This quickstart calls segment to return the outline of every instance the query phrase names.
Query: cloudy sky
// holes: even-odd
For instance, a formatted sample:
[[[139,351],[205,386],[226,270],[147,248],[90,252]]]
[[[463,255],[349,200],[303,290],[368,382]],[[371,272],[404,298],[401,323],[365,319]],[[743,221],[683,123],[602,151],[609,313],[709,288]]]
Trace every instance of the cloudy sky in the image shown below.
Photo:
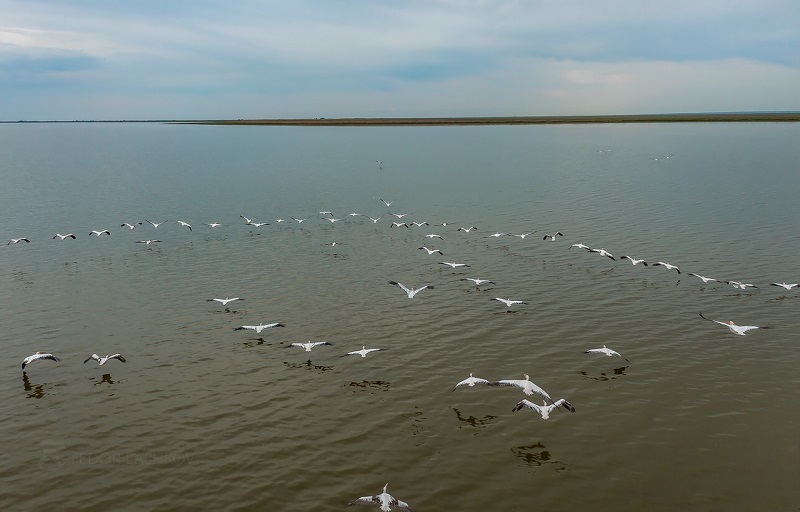
[[[800,0],[235,0],[0,0],[0,120],[279,118],[284,117],[473,116],[559,115],[783,110],[800,110]]]

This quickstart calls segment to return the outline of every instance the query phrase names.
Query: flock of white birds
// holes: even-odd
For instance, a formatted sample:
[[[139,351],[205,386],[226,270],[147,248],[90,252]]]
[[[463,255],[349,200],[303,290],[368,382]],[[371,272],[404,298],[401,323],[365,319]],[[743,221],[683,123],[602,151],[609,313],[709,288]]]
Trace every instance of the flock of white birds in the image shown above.
[[[454,385],[453,391],[461,387],[473,387],[477,385],[519,387],[526,396],[537,395],[542,401],[541,405],[525,399],[518,402],[511,411],[516,411],[525,408],[535,411],[546,421],[555,410],[563,409],[575,413],[575,407],[565,398],[554,399],[542,388],[530,380],[529,375],[524,375],[524,379],[512,379],[490,380],[474,376],[471,372],[470,376]],[[490,238],[511,236],[523,239],[534,233],[528,232],[515,234],[500,232],[481,235],[482,230],[474,226],[465,226],[454,229],[445,222],[434,224],[423,221],[403,221],[410,214],[388,213],[375,217],[351,212],[347,217],[369,219],[374,225],[385,218],[390,222],[387,229],[416,229],[433,226],[446,228],[448,236],[463,232],[461,236],[484,236]],[[564,247],[569,250],[575,248],[616,261],[627,260],[634,266],[661,266],[680,275],[682,270],[671,263],[660,261],[649,263],[644,260],[625,255],[618,259],[604,248],[593,248],[581,243],[575,243]],[[320,222],[338,223],[345,222],[344,218],[337,218],[331,211],[322,211],[317,214],[301,218],[278,219],[268,222],[259,222],[252,218],[241,216],[246,226],[257,229],[271,224],[292,223],[301,224],[314,217]],[[388,512],[393,506],[410,510],[409,505],[387,493],[387,483],[380,494],[360,497],[347,504],[354,505],[378,505],[382,511]],[[727,284],[739,290],[758,288],[755,284],[728,279],[718,279],[690,272],[685,273],[690,276],[700,279],[703,283],[716,282]],[[738,325],[731,321],[713,320],[700,313],[700,318],[725,326],[732,333],[743,336],[750,330],[767,328],[766,326]],[[390,279],[388,283],[401,289],[410,300],[422,292],[435,289],[433,285],[425,284],[415,288]],[[22,364],[23,373],[28,365],[41,361],[62,361],[59,357],[49,352],[39,351],[24,358]],[[234,330],[251,330],[259,334],[263,331],[285,326],[278,322],[239,326]],[[317,347],[334,345],[329,341],[292,342],[289,346],[310,352]],[[126,360],[121,354],[101,356],[93,354],[84,359],[84,363],[93,360],[102,365],[113,359],[125,364]],[[501,303],[510,311],[526,305],[525,300],[495,297],[490,300]],[[584,352],[629,360],[618,352],[605,346],[601,348],[589,348]],[[120,227],[132,231],[146,222],[156,229],[169,221],[153,222],[145,219],[144,222],[122,223]],[[352,350],[342,355],[365,357],[369,354],[386,349],[362,346],[360,350]],[[473,277],[462,277],[460,281],[469,281],[477,287],[496,283],[492,280]],[[471,268],[470,264],[452,261],[436,262],[452,270]],[[62,243],[71,243],[79,238],[75,233],[57,234],[52,237]],[[206,298],[223,306],[246,299],[240,297]],[[558,231],[543,235],[542,241],[557,243],[563,233]],[[444,256],[440,249],[423,245],[417,250],[423,250],[430,256]],[[789,291],[796,287],[798,283],[774,282],[769,284]],[[111,236],[110,229],[91,230],[87,236]],[[11,238],[6,245],[32,243],[28,237]],[[134,243],[149,245],[161,243],[159,238],[144,238]],[[437,233],[428,233],[423,236],[431,243],[435,240],[443,240],[444,236]],[[174,223],[193,232],[192,224],[179,220]],[[224,226],[218,222],[209,222],[206,229],[214,229]],[[388,209],[392,202],[378,198]],[[340,244],[334,241],[324,244],[333,247]]]

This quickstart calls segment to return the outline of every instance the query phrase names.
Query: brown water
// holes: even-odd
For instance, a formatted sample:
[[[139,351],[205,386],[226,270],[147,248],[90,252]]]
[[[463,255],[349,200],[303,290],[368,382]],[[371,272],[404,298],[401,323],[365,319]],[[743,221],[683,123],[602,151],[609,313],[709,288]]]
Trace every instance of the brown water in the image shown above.
[[[0,125],[1,236],[31,238],[31,244],[3,245],[0,261],[3,336],[0,510],[343,510],[347,501],[387,489],[417,510],[758,510],[796,510],[800,502],[798,290],[786,291],[769,283],[798,281],[800,158],[798,125],[755,124],[393,128],[244,128],[120,124],[116,125]],[[452,388],[470,373],[491,380],[521,378],[525,374],[555,397],[568,397],[577,412],[555,411],[546,422],[531,410],[511,411],[524,394],[511,387]],[[578,242],[630,256],[677,264],[683,273],[606,258],[569,246]],[[712,318],[771,327],[741,336],[698,317],[698,311]],[[723,283],[704,284],[686,272],[755,283],[759,289],[742,291]],[[403,219],[449,225],[390,229],[389,211],[411,214]],[[37,362],[20,371],[21,359],[38,350],[51,351],[63,360]],[[81,363],[92,353],[122,353],[129,362]],[[411,286],[434,285],[409,300],[389,279]],[[287,325],[258,334],[233,328],[261,322]],[[583,352],[606,344],[630,360]],[[363,346],[386,349],[363,358],[341,356]],[[308,353],[289,344],[310,340],[329,341]],[[157,229],[146,223],[129,232],[121,222],[169,220]],[[228,296],[246,298],[223,307],[205,299]],[[463,277],[482,277],[497,283],[477,289]],[[261,228],[246,226],[239,214],[272,223]],[[492,297],[526,300],[509,310]],[[439,261],[467,262],[470,268],[451,270]],[[52,240],[54,233],[75,232],[77,240]],[[323,221],[320,210],[331,210],[342,222]],[[89,230],[107,228],[112,236],[87,237]],[[427,256],[421,245],[442,249],[444,256]],[[556,229],[565,234],[552,243],[541,238]],[[349,212],[384,216],[377,224]],[[133,243],[149,237],[163,240],[155,246]],[[490,237],[496,231],[534,235]]]

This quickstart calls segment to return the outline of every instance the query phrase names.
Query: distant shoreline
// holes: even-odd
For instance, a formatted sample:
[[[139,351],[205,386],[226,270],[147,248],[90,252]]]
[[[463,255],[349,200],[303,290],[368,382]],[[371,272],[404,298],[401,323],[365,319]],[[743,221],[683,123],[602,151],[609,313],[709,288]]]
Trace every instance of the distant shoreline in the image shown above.
[[[732,122],[800,122],[800,112],[746,112],[742,113],[672,114],[612,115],[576,116],[463,117],[399,118],[324,118],[302,119],[249,119],[227,120],[182,121],[179,123],[220,125],[271,126],[436,126],[459,125],[505,125],[572,124],[637,123]]]
[[[800,112],[733,112],[731,113],[689,113],[655,114],[599,115],[548,116],[424,117],[301,118],[253,119],[185,120],[176,119],[146,120],[107,120],[41,121],[0,121],[0,124],[58,123],[156,123],[212,125],[263,126],[438,126],[461,125],[507,125],[566,124],[613,124],[636,123],[688,123],[713,122],[800,122]]]

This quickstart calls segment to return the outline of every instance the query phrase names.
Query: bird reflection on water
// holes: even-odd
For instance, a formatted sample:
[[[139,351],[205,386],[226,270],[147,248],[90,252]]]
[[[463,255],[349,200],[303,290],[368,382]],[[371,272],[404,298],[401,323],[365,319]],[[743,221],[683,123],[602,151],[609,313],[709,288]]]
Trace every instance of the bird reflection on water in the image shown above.
[[[286,367],[291,368],[295,368],[300,369],[305,368],[310,369],[323,373],[333,369],[333,366],[317,365],[312,363],[311,359],[304,363],[297,363],[285,362],[283,363]]]
[[[625,371],[629,366],[629,365],[621,367],[614,368],[611,373],[604,371],[595,376],[586,371],[580,371],[579,373],[586,379],[602,381],[614,380],[622,376],[626,375]]]
[[[467,425],[471,427],[484,427],[494,422],[497,416],[489,415],[484,415],[483,417],[479,418],[472,416],[467,417],[463,416],[460,410],[455,407],[451,408],[456,415],[457,419],[461,422],[468,424],[466,425],[459,425],[459,429],[466,427]]]

